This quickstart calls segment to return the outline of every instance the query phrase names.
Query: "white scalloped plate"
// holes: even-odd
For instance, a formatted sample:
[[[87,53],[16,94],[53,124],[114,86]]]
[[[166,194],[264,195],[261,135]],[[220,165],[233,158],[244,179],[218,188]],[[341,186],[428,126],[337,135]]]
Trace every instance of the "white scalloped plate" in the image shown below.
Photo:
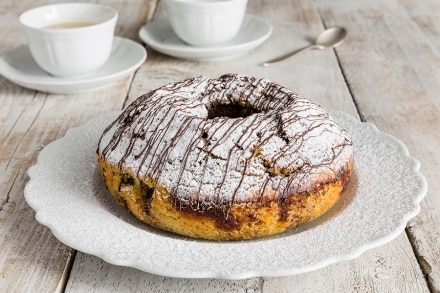
[[[37,163],[29,169],[30,180],[25,189],[25,199],[36,212],[36,217],[39,222],[49,227],[59,240],[75,249],[97,256],[112,264],[132,267],[148,272],[166,276],[188,278],[214,278],[237,279],[262,276],[266,277],[299,274],[320,268],[337,262],[355,258],[365,251],[383,244],[397,237],[404,229],[409,219],[415,216],[420,210],[419,204],[427,190],[426,179],[419,173],[420,162],[410,157],[404,144],[389,135],[379,132],[374,125],[360,122],[348,115],[338,112],[331,112],[337,121],[348,130],[354,142],[355,150],[355,173],[342,198],[334,208],[316,221],[284,234],[257,240],[226,242],[216,242],[196,240],[156,230],[139,222],[115,204],[106,191],[98,172],[95,152],[98,140],[104,128],[115,119],[118,113],[111,113],[103,115],[80,127],[69,130],[64,137],[50,144],[40,152]]]

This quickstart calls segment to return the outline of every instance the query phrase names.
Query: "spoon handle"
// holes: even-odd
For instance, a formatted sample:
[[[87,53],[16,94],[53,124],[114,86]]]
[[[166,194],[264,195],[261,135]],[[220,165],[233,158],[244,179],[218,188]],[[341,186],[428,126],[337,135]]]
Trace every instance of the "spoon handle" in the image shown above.
[[[308,49],[314,48],[318,48],[321,47],[316,45],[316,44],[312,44],[307,46],[289,53],[282,55],[276,58],[270,60],[261,64],[262,66],[267,67],[273,64],[286,59],[300,52],[304,51]]]

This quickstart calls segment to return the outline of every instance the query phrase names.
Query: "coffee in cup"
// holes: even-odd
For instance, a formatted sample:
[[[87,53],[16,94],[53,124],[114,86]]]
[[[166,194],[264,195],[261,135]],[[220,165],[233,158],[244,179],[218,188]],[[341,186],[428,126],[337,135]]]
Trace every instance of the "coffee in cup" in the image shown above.
[[[39,66],[51,75],[64,78],[82,76],[95,72],[107,61],[111,53],[115,27],[118,15],[117,11],[110,7],[102,5],[89,3],[63,3],[38,7],[29,10],[20,15],[19,19],[27,39],[31,55]]]

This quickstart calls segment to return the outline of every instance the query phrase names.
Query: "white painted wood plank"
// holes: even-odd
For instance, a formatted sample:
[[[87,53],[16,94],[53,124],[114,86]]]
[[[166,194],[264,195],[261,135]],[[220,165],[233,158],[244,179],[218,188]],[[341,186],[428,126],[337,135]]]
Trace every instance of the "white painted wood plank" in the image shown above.
[[[342,66],[360,111],[365,119],[374,123],[382,130],[394,135],[405,143],[411,155],[420,160],[422,173],[426,176],[429,185],[427,197],[421,204],[422,210],[418,217],[409,222],[407,231],[430,287],[435,292],[440,292],[440,198],[437,193],[440,188],[440,176],[437,169],[440,164],[440,131],[438,127],[440,123],[440,20],[438,16],[440,6],[438,1],[376,1],[375,5],[366,6],[358,2],[341,0],[332,2],[320,1],[320,12],[329,23],[338,21],[350,29],[353,37],[348,39],[346,45],[338,49]]]
[[[35,163],[39,150],[52,141],[63,136],[66,130],[83,123],[98,114],[114,109],[115,103],[110,102],[109,96],[120,96],[116,108],[121,106],[128,88],[126,80],[109,87],[96,91],[91,96],[50,96],[40,93],[35,94],[31,91],[24,92],[10,103],[7,113],[15,114],[1,117],[5,127],[2,132],[0,150],[2,175],[0,179],[0,192],[2,199],[0,214],[0,224],[1,228],[0,241],[0,288],[8,288],[8,292],[41,292],[54,291],[62,279],[71,249],[56,240],[47,228],[36,222],[34,212],[26,203],[23,196],[23,189],[28,180],[26,173],[28,167]]]
[[[78,253],[76,262],[70,279],[65,292],[152,292],[189,292],[193,293],[216,292],[261,292],[262,283],[260,279],[256,278],[244,280],[235,280],[199,279],[189,279],[171,278],[150,274],[131,268],[120,267],[109,264],[96,257],[88,255],[82,253]]]
[[[406,248],[410,245],[405,234],[401,234],[396,240],[381,247],[381,248],[368,251],[355,260],[343,262],[309,273],[290,277],[274,278],[269,278],[265,279],[262,292],[287,292],[291,293],[314,292],[413,292],[429,292],[420,269],[409,265],[400,265],[406,262],[399,259],[408,260],[415,262],[415,258],[411,251]]]
[[[26,203],[23,196],[23,189],[28,180],[26,173],[28,168],[35,163],[39,151],[50,142],[64,135],[67,129],[82,124],[100,113],[121,108],[126,97],[132,77],[131,76],[110,85],[84,94],[72,95],[49,95],[22,88],[0,77],[0,232],[0,292],[56,292],[63,289],[64,281],[71,256],[72,249],[59,242],[52,234],[49,229],[36,222],[34,212]],[[0,2],[0,23],[2,28],[0,32],[0,54],[26,43],[18,22],[18,15],[26,9],[49,3],[49,1],[35,1]],[[146,11],[145,5],[138,1],[132,1],[126,6],[122,19],[127,18],[127,24],[140,24],[145,21],[145,16],[140,14]],[[122,27],[117,30],[124,36],[137,36],[132,30]],[[119,3],[109,3],[114,5]]]

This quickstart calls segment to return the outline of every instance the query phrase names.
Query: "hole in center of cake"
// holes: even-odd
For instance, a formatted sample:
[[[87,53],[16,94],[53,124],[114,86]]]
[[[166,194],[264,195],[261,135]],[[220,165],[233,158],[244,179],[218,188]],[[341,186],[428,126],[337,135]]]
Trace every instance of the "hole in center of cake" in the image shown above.
[[[207,109],[208,111],[208,119],[213,119],[217,117],[240,118],[244,118],[260,112],[259,110],[249,105],[242,103],[238,103],[229,104],[215,103],[211,103]]]

